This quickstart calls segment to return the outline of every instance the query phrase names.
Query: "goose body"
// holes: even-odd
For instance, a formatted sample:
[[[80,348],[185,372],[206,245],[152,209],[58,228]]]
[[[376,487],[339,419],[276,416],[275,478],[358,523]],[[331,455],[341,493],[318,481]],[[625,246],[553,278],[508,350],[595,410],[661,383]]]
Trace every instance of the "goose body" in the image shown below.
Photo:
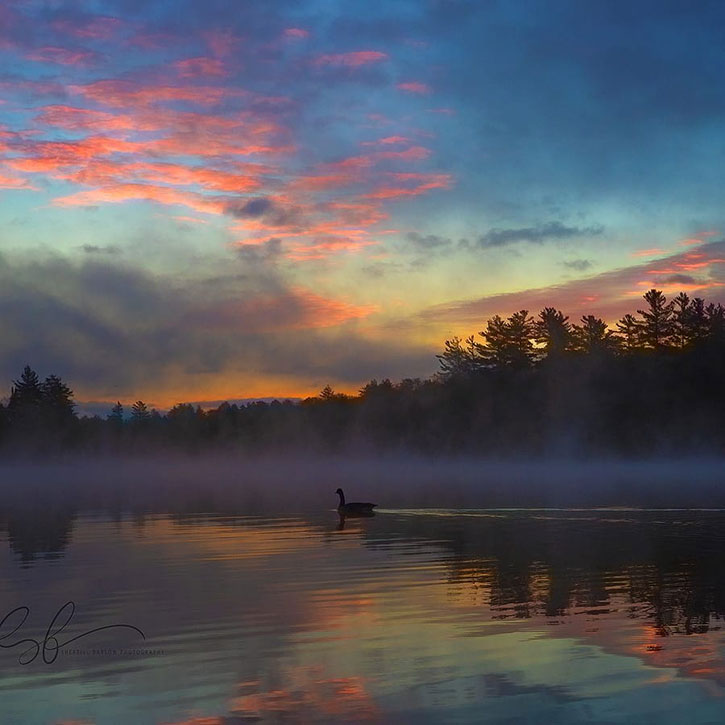
[[[337,511],[342,515],[373,515],[373,508],[378,505],[374,503],[364,502],[352,502],[346,503],[344,493],[342,489],[338,488],[336,492],[340,499]]]

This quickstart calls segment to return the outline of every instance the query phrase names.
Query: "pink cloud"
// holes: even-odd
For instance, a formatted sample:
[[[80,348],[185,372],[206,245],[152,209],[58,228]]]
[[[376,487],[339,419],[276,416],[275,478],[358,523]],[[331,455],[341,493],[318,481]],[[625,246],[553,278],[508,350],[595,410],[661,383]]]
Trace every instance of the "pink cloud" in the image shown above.
[[[42,143],[33,145],[39,155],[8,160],[8,165],[20,171],[40,173],[86,185],[115,185],[120,182],[148,182],[182,186],[196,185],[209,190],[231,193],[247,193],[260,187],[260,178],[263,172],[250,164],[246,168],[254,173],[237,173],[213,168],[161,162],[121,162],[109,160],[107,156],[117,151],[132,152],[147,148],[147,144],[105,139],[98,137],[75,143]]]
[[[143,149],[145,145],[141,142],[133,142],[111,137],[98,135],[100,136],[90,136],[78,141],[34,141],[26,142],[17,148],[22,150],[28,158],[24,160],[51,159],[61,165],[76,165],[97,157],[117,153],[133,153]],[[13,164],[20,159],[12,159]]]
[[[87,66],[95,64],[99,59],[99,55],[91,51],[79,50],[74,50],[58,47],[46,46],[26,54],[26,59],[38,62],[49,63],[71,66]]]
[[[114,17],[104,16],[97,16],[85,22],[72,21],[66,20],[57,20],[52,23],[53,27],[57,30],[76,37],[93,40],[108,40],[119,31],[124,24],[120,19]]]
[[[316,191],[328,189],[334,189],[353,184],[360,183],[361,180],[358,174],[351,171],[347,173],[308,175],[303,175],[290,182],[289,187],[294,190],[309,191]]]
[[[223,214],[225,205],[221,202],[209,199],[201,195],[190,192],[184,192],[169,188],[144,184],[118,184],[88,191],[83,191],[63,197],[54,199],[53,204],[60,207],[77,206],[92,206],[102,203],[122,203],[128,201],[151,201],[168,205],[182,205],[199,212],[213,214]]]
[[[35,190],[36,188],[29,183],[27,179],[10,174],[3,173],[2,169],[0,169],[0,189],[11,190]]]
[[[420,160],[428,158],[431,153],[430,149],[419,146],[414,146],[407,149],[399,151],[386,151],[376,153],[376,159]]]
[[[342,300],[325,297],[311,291],[298,288],[294,293],[304,312],[302,319],[296,329],[330,327],[339,325],[350,320],[364,318],[378,311],[378,305],[355,305]]]
[[[362,240],[345,237],[331,237],[316,239],[313,243],[291,247],[285,255],[288,259],[295,261],[305,261],[325,258],[331,252],[339,252],[346,251],[357,252],[366,247],[377,245],[379,242],[372,240]]]
[[[294,288],[290,292],[280,295],[262,295],[246,300],[229,300],[200,313],[200,321],[209,326],[240,330],[265,332],[270,331],[313,329],[333,327],[343,324],[349,321],[363,318],[378,311],[377,305],[356,305],[343,300],[323,296],[303,288]]]
[[[397,88],[405,92],[413,94],[422,95],[431,94],[431,88],[425,83],[414,81],[409,82],[402,82],[397,84]]]
[[[32,99],[41,96],[64,96],[66,93],[66,87],[62,84],[57,82],[47,81],[17,80],[12,82],[6,81],[0,81],[0,87],[4,92],[21,93],[27,93]]]
[[[137,174],[142,178],[149,181],[177,185],[199,185],[208,189],[232,193],[246,193],[259,187],[259,180],[250,176],[226,172],[206,167],[196,167],[167,163],[134,163],[123,168],[129,173]]]
[[[366,141],[360,143],[364,146],[392,145],[409,143],[411,142],[409,138],[402,136],[390,136],[382,138],[375,141]]]
[[[418,161],[427,158],[430,154],[430,150],[423,147],[414,146],[400,151],[377,151],[369,154],[350,157],[338,161],[320,165],[318,173],[301,175],[290,183],[289,188],[294,190],[307,192],[338,188],[368,183],[371,179],[371,171],[374,166],[383,160],[404,161]],[[402,192],[399,196],[410,195]]]
[[[207,224],[209,224],[207,220],[189,216],[181,215],[175,215],[170,217],[181,223]]]
[[[130,47],[140,48],[144,50],[161,50],[180,43],[180,39],[176,36],[169,33],[136,33],[127,40],[126,44]]]
[[[213,55],[218,58],[225,58],[231,55],[235,48],[240,44],[241,40],[231,32],[215,30],[203,34],[203,37],[208,47]]]
[[[317,66],[334,65],[355,68],[362,66],[387,60],[389,56],[385,53],[377,51],[358,51],[336,54],[325,54],[319,55],[312,60],[313,64]]]
[[[666,250],[659,248],[651,248],[649,249],[640,250],[636,251],[630,253],[632,257],[646,257],[658,255],[662,255],[666,254]]]
[[[310,35],[309,31],[299,28],[294,27],[292,28],[288,28],[283,31],[283,35],[287,38],[296,39],[301,39],[308,38]]]
[[[241,244],[264,243],[275,237],[282,239],[286,258],[306,261],[332,254],[358,251],[376,245],[374,227],[389,216],[383,209],[385,200],[413,196],[451,185],[447,174],[403,173],[429,157],[432,151],[399,134],[363,144],[372,148],[332,163],[287,164],[287,158],[299,150],[294,143],[293,102],[287,97],[267,97],[214,80],[194,81],[203,76],[223,77],[226,60],[242,40],[223,30],[202,34],[209,55],[181,59],[147,73],[147,80],[110,78],[67,86],[56,84],[41,91],[76,96],[72,100],[37,107],[32,127],[6,141],[0,134],[0,141],[11,153],[3,185],[30,189],[28,180],[12,176],[9,171],[41,175],[80,186],[53,202],[60,207],[145,201],[184,208],[204,214],[231,215],[253,195],[270,200],[272,210],[258,218],[235,218],[230,230],[240,232]],[[321,55],[311,61],[316,65],[354,69],[388,59],[386,53],[364,49],[347,53]],[[116,23],[96,19],[76,28],[60,24],[56,30],[93,41],[107,39],[122,28]],[[45,48],[36,52],[55,53],[54,62],[82,63],[61,48]],[[307,30],[287,27],[284,36],[293,40],[308,37]],[[168,37],[158,35],[159,46],[169,51]],[[181,212],[176,220],[195,223]],[[254,158],[264,155],[266,163],[253,163]]]
[[[199,57],[177,61],[173,65],[180,77],[187,78],[191,78],[207,76],[214,76],[218,77],[225,76],[227,73],[223,62],[215,58]]]
[[[35,120],[40,124],[53,126],[70,130],[85,130],[109,132],[123,130],[135,130],[142,131],[155,130],[159,128],[158,124],[148,122],[138,117],[125,114],[116,114],[100,111],[63,105],[50,105],[42,108]]]
[[[217,104],[225,98],[247,95],[245,91],[214,86],[142,85],[131,81],[121,80],[104,80],[84,85],[70,85],[69,91],[107,106],[128,108],[150,106],[173,101],[187,101],[204,106]]]
[[[434,173],[427,174],[401,173],[390,173],[388,177],[403,184],[398,186],[383,186],[365,195],[365,198],[382,200],[410,196],[417,196],[433,189],[449,189],[454,181],[451,175]],[[410,186],[407,182],[413,182]]]
[[[370,239],[370,227],[387,217],[373,202],[333,202],[322,204],[299,205],[289,208],[290,201],[281,196],[274,203],[280,212],[269,219],[242,219],[233,226],[231,231],[244,232],[248,235],[237,243],[242,246],[263,244],[275,238],[287,241],[286,256],[290,259],[307,261],[343,251],[356,251],[376,243]]]
[[[379,204],[375,202],[357,200],[355,201],[339,201],[331,202],[326,205],[326,210],[336,214],[341,223],[353,227],[362,228],[366,229],[387,219],[389,215],[381,209]]]
[[[396,151],[389,150],[372,152],[366,155],[359,155],[345,158],[339,161],[322,164],[321,168],[328,171],[345,170],[359,170],[371,167],[382,160],[391,160],[416,161],[425,159],[430,156],[430,150],[424,147],[416,146],[412,146],[407,149]]]

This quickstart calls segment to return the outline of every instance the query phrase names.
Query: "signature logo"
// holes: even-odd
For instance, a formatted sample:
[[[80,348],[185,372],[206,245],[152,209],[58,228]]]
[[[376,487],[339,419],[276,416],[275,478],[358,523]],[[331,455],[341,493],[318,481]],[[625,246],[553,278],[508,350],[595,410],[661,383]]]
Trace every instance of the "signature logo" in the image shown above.
[[[59,636],[72,620],[75,612],[75,605],[73,601],[69,601],[60,607],[48,626],[46,633],[42,641],[30,638],[26,638],[11,642],[6,641],[14,636],[26,621],[30,613],[29,606],[20,606],[10,611],[0,622],[0,648],[9,649],[26,646],[19,655],[18,662],[22,665],[26,665],[32,662],[40,655],[46,664],[53,664],[62,648],[75,641],[101,631],[111,629],[124,629],[131,630],[140,635],[145,641],[145,635],[139,628],[129,624],[111,624],[95,628],[83,633],[61,641]],[[10,619],[9,627],[18,617],[20,620],[12,631],[2,634],[4,628]]]

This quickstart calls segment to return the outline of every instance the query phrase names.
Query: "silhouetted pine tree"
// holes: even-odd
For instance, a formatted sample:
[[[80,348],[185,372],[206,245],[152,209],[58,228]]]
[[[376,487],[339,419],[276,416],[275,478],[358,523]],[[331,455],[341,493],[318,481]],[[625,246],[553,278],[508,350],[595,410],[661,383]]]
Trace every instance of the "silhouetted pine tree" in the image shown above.
[[[436,356],[439,361],[440,369],[440,375],[445,379],[467,376],[477,371],[481,365],[481,357],[480,350],[482,346],[475,342],[473,335],[465,339],[465,347],[459,336],[445,341],[445,348],[443,353]]]
[[[710,302],[705,309],[708,331],[707,338],[709,343],[714,346],[721,346],[725,344],[725,308],[719,303],[716,305]]]
[[[36,372],[26,365],[19,379],[13,382],[9,404],[10,410],[26,407],[31,407],[40,406],[43,397],[42,388],[39,377]]]
[[[498,314],[488,321],[486,329],[478,334],[485,339],[486,344],[479,347],[479,357],[487,367],[503,367],[522,368],[529,367],[535,359],[535,351],[533,343],[536,334],[533,320],[526,309],[512,314],[505,322]]]
[[[73,399],[73,391],[57,376],[52,374],[45,379],[41,386],[42,398],[42,405],[45,416],[50,419],[53,425],[65,425],[74,418],[75,403]]]
[[[19,379],[14,381],[8,405],[8,416],[14,432],[18,433],[29,432],[34,429],[39,429],[42,424],[42,414],[43,392],[40,380],[36,372],[26,364]]]
[[[702,298],[694,298],[690,304],[689,319],[689,336],[692,343],[696,346],[701,344],[708,338],[708,317],[706,312],[705,303]]]
[[[648,310],[638,310],[638,314],[642,315],[641,341],[647,349],[659,351],[667,347],[671,343],[673,328],[673,302],[667,302],[663,293],[655,289],[651,289],[643,296],[648,305]]]
[[[671,324],[672,334],[672,343],[675,348],[682,350],[688,347],[693,342],[694,332],[692,323],[693,309],[689,296],[684,292],[680,292],[672,301],[672,320]]]
[[[535,341],[541,345],[546,356],[559,356],[569,349],[571,342],[571,327],[568,316],[552,307],[546,307],[539,313],[539,317],[534,324]]]
[[[631,314],[627,313],[621,320],[616,323],[620,347],[624,352],[629,353],[633,352],[641,347],[642,324]]]
[[[118,402],[111,408],[111,412],[107,415],[106,419],[115,427],[120,427],[123,423],[123,418],[124,410],[123,406],[120,401],[116,401]]]
[[[581,318],[582,325],[572,325],[572,349],[577,352],[588,354],[594,354],[606,352],[614,352],[617,348],[617,340],[612,330],[609,330],[607,325],[603,320],[592,315],[586,315]]]
[[[144,423],[150,420],[151,415],[146,404],[142,401],[138,400],[131,406],[131,421],[136,424]]]
[[[337,395],[329,384],[320,391],[319,398],[324,401],[331,401],[336,399]]]

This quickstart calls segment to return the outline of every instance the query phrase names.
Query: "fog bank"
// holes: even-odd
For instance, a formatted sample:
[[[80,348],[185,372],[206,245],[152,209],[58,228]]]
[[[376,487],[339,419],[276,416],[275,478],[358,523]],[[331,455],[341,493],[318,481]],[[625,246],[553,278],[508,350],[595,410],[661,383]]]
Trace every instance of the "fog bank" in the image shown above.
[[[16,462],[0,464],[0,491],[4,507],[64,506],[76,510],[257,514],[296,513],[333,509],[337,506],[336,487],[343,487],[349,499],[377,502],[383,516],[385,509],[504,507],[673,507],[696,508],[725,507],[724,460],[708,459],[641,461],[487,461],[471,459],[427,459],[416,457],[325,458],[317,457],[241,459],[233,456],[163,457],[159,458],[69,460],[51,463]]]

